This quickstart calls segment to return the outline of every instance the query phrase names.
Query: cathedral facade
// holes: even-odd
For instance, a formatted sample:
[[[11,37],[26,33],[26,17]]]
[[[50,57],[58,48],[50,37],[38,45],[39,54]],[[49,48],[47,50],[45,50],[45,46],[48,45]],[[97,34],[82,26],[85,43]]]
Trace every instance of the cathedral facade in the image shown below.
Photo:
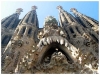
[[[74,15],[74,16],[68,12],[64,10],[62,6],[57,6],[57,8],[59,12],[59,25],[56,19],[52,16],[47,16],[45,19],[43,28],[39,28],[39,24],[37,15],[36,11],[37,7],[36,6],[32,6],[32,10],[30,11],[20,20],[19,17],[20,13],[24,10],[22,8],[18,8],[15,13],[1,20],[1,26],[2,30],[1,35],[1,73],[6,74],[93,74],[98,73],[99,57],[99,22],[96,20],[77,11],[77,9],[73,8],[70,9],[70,10]]]

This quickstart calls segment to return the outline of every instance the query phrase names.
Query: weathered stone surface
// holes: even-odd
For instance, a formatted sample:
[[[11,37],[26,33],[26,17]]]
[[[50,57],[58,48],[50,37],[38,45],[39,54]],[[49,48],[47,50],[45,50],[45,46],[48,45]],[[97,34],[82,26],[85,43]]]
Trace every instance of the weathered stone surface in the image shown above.
[[[95,31],[97,31],[90,28],[86,28],[82,26],[79,22],[75,20],[75,17],[74,17],[70,14],[68,12],[64,11],[62,7],[60,6],[56,7],[59,9],[60,13],[60,26],[58,26],[58,22],[57,21],[54,17],[50,16],[46,17],[43,28],[39,30],[37,23],[38,21],[36,17],[36,9],[38,7],[34,6],[33,6],[31,11],[27,14],[19,24],[16,29],[10,41],[3,52],[2,53],[2,69],[1,67],[2,73],[13,74],[56,74],[93,74],[98,73],[99,58],[98,37],[97,39],[98,35]],[[89,23],[90,21],[92,25],[93,23],[89,17],[83,16]],[[72,9],[73,12],[76,13],[81,16],[75,9]],[[18,9],[17,13],[20,13],[21,10]],[[33,20],[34,18],[34,24],[33,22],[32,18]],[[31,16],[29,16],[30,14],[31,14]],[[32,23],[32,24],[30,23],[31,21]],[[35,16],[32,16],[33,15],[35,15]],[[31,32],[30,30],[31,27]],[[94,33],[89,33],[92,32]]]

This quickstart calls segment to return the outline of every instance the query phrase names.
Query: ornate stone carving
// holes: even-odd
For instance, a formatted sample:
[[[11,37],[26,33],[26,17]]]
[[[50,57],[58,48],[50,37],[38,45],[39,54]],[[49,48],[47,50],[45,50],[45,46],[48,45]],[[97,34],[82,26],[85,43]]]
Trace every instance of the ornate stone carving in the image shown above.
[[[89,30],[85,28],[81,25],[77,21],[72,15],[62,9],[62,7],[60,6],[56,7],[59,9],[61,17],[60,20],[62,25],[60,26],[58,26],[58,22],[57,21],[54,17],[50,16],[46,17],[45,20],[43,29],[38,29],[37,19],[36,16],[36,12],[35,12],[37,8],[36,6],[32,6],[32,12],[29,12],[26,17],[21,21],[24,21],[25,22],[28,18],[29,20],[30,21],[25,23],[25,24],[21,22],[20,23],[18,27],[19,31],[16,31],[15,35],[14,35],[3,53],[2,58],[2,73],[18,74],[22,74],[32,73],[37,74],[41,73],[50,74],[54,73],[59,74],[65,73],[70,74],[82,74],[82,73],[86,74],[86,73],[90,74],[94,73],[98,73],[99,57],[98,59],[99,53],[99,47],[97,42],[95,41],[97,36],[96,33],[93,32],[94,35],[90,34]],[[28,32],[29,28],[33,29],[29,31],[31,31],[31,37],[27,37]],[[34,24],[29,24],[29,22],[33,21],[33,17],[34,18]],[[24,26],[27,28],[22,31],[21,27]],[[77,10],[73,9],[71,10],[75,12],[76,14]],[[22,11],[21,9],[18,9],[18,13]],[[35,16],[34,17],[32,15],[34,12]],[[21,35],[17,35],[21,33]],[[93,38],[94,36],[95,40]],[[90,36],[92,35],[93,37]],[[64,17],[65,15],[65,19]],[[29,18],[30,16],[30,20]],[[38,40],[37,38],[38,36]]]

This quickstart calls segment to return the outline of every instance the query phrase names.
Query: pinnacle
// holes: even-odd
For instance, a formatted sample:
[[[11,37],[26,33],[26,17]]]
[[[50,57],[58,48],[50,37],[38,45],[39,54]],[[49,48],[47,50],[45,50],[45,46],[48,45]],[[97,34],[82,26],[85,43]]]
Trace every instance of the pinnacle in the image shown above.
[[[37,9],[37,5],[36,7],[35,5],[31,7],[33,9],[31,10],[36,10]]]
[[[24,11],[23,10],[22,8],[18,8],[17,10],[16,8],[16,13],[21,14],[19,13]]]
[[[77,9],[73,8],[71,8],[70,11],[73,12],[78,12]]]
[[[23,9],[22,8],[19,8],[15,10],[18,11],[18,10],[22,12],[23,12]]]
[[[57,5],[57,9],[62,9],[62,6],[59,5],[58,7]]]

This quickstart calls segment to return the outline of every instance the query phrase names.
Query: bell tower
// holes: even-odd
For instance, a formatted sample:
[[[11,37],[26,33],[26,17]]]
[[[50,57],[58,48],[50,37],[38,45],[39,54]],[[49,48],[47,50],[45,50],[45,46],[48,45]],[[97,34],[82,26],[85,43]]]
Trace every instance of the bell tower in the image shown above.
[[[16,12],[13,14],[1,20],[1,30],[2,28],[1,33],[1,38],[2,42],[1,40],[2,50],[2,54],[4,50],[12,36],[14,32],[14,31],[16,28],[20,20],[19,17],[20,13],[24,10],[21,8],[16,9]]]
[[[20,22],[15,30],[15,31],[5,50],[3,53],[2,58],[2,68],[3,66],[2,70],[6,72],[6,73],[11,72],[13,73],[16,72],[15,68],[17,67],[22,68],[19,66],[24,65],[25,68],[24,62],[25,63],[24,61],[23,61],[25,57],[24,56],[28,54],[30,56],[32,56],[32,52],[36,49],[35,48],[37,41],[37,35],[39,26],[38,25],[38,20],[36,12],[37,7],[36,6],[32,6],[32,7],[31,11],[28,12]],[[8,60],[12,61],[14,62],[7,63],[9,62],[5,62]],[[20,11],[19,10],[15,11],[19,14],[20,14]],[[32,59],[29,59],[31,60],[27,63],[32,62]],[[8,58],[10,59],[5,59]],[[28,60],[28,57],[27,58]],[[11,68],[12,67],[14,68]]]
[[[83,23],[84,27],[89,28],[90,30],[90,28],[97,33],[99,33],[98,29],[99,31],[98,27],[99,29],[98,25],[100,23],[96,20],[92,18],[80,13],[81,12],[76,11],[78,10],[74,8],[71,8],[70,11],[79,19],[77,20],[81,19],[79,20]]]

